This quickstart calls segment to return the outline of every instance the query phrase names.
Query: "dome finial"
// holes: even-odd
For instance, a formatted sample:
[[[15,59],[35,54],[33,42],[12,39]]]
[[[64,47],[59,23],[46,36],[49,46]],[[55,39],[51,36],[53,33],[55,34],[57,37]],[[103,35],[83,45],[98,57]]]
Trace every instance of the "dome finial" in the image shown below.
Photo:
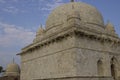
[[[74,2],[74,0],[71,0],[71,2]]]
[[[14,58],[13,56],[13,63],[15,63]]]
[[[42,28],[42,23],[40,26],[41,30]]]

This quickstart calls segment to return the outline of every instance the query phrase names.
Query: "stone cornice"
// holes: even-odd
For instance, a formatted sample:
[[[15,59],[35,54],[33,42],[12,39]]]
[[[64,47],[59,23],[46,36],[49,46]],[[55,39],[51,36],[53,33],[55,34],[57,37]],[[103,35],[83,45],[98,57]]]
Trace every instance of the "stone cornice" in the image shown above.
[[[95,30],[89,29],[84,28],[86,27],[78,27],[81,25],[74,25],[76,26],[67,27],[55,33],[51,34],[48,36],[47,36],[40,41],[35,43],[33,43],[22,49],[22,52],[17,55],[19,55],[23,54],[29,51],[32,51],[38,48],[42,48],[42,47],[50,44],[56,42],[60,41],[65,38],[70,36],[75,35],[84,36],[88,38],[98,40],[102,42],[114,42],[114,44],[120,44],[120,39],[117,37],[113,36],[103,33],[100,32]]]
[[[48,44],[53,43],[61,40],[69,36],[71,36],[72,32],[71,30],[67,30],[67,31],[59,33],[58,35],[58,33],[54,33],[53,35],[48,36],[40,41],[35,43],[33,43],[29,45],[22,49],[22,52],[17,55],[19,55],[27,52],[30,51],[34,50],[36,48],[40,48],[46,45],[50,45]]]
[[[87,35],[93,35],[97,37],[106,38],[110,38],[115,39],[119,41],[120,39],[119,37],[112,35],[105,33],[107,32],[102,32],[96,29],[91,28],[93,29],[83,26],[84,27],[77,27],[81,25],[79,25],[77,26],[76,27],[76,31],[82,32],[86,34]]]
[[[112,77],[110,76],[101,76],[97,75],[99,76],[96,75],[94,76],[74,76],[62,77],[50,78],[46,78],[34,79],[32,80],[60,80],[71,79],[69,80],[76,79],[82,79],[80,78],[85,79],[89,79],[87,80],[91,79],[89,80],[96,79],[103,79],[103,78],[107,80],[108,79],[112,79]]]

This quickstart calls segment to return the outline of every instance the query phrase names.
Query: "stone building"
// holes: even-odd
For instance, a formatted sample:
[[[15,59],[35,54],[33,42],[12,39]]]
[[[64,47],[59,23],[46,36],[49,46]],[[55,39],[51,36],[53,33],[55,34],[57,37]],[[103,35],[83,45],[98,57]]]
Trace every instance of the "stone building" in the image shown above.
[[[5,72],[1,78],[0,76],[0,80],[20,80],[20,70],[19,65],[13,62],[13,63],[8,64],[6,68]]]
[[[54,9],[49,16],[46,22],[46,26],[44,30],[42,27],[38,30],[36,34],[36,37],[32,43],[24,48],[22,50],[19,54],[21,57],[21,80],[120,80],[120,39],[116,33],[114,29],[114,26],[109,22],[106,24],[104,24],[103,18],[100,12],[94,7],[88,4],[80,2],[74,2],[73,1],[60,6]]]

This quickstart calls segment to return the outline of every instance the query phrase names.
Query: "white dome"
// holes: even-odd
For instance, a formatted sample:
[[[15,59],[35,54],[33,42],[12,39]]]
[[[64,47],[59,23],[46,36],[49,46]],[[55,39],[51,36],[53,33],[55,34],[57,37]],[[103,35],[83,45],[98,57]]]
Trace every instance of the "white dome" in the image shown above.
[[[72,14],[70,13],[75,13],[71,11],[73,11],[77,12],[78,15],[79,13],[81,21],[90,23],[94,23],[100,25],[104,25],[103,17],[102,16],[100,12],[94,7],[85,3],[79,2],[69,2],[71,3],[64,4],[54,9],[50,15],[49,16],[46,22],[46,29],[48,29],[52,28],[56,25],[58,25],[62,23],[63,24],[67,21],[67,17],[70,15]]]
[[[12,64],[8,64],[6,70],[5,75],[8,76],[19,76],[20,74],[20,70],[19,65],[15,63],[10,63]]]

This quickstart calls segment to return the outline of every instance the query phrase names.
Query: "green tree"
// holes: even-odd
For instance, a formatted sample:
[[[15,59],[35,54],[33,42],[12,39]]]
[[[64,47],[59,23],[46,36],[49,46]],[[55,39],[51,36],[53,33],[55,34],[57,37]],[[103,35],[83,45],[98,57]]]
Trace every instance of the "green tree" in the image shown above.
[[[0,68],[0,73],[3,71],[3,67],[1,65]]]

